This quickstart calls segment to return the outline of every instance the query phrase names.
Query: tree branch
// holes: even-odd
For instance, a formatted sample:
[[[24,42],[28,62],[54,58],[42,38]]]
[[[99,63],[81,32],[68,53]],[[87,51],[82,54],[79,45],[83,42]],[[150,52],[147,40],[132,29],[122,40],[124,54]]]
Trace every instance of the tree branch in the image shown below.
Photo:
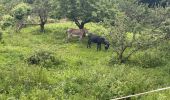
[[[76,25],[80,28],[81,25],[80,24],[78,20],[74,17],[73,18],[73,19]]]
[[[135,53],[139,50],[141,49],[139,48],[135,48],[137,49],[132,50],[132,52],[127,55],[129,56],[125,57],[125,61],[126,60],[130,59],[128,58],[132,56],[131,55]]]
[[[90,16],[89,18],[88,18],[81,22],[81,26],[83,24],[89,23],[91,20]]]

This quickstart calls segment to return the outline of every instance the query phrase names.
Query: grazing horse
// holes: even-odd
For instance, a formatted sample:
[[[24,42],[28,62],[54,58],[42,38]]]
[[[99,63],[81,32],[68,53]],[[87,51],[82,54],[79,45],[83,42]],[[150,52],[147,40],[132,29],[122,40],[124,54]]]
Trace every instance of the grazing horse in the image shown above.
[[[101,50],[101,44],[104,44],[105,46],[105,50],[108,50],[110,45],[110,43],[104,38],[100,36],[94,35],[89,35],[88,38],[87,48],[91,48],[91,43],[94,42],[92,43],[97,43],[97,51],[100,50]]]
[[[67,38],[69,39],[74,36],[78,36],[79,37],[79,41],[81,41],[84,36],[85,36],[88,31],[87,29],[75,29],[71,28],[67,30],[67,33],[68,37]]]

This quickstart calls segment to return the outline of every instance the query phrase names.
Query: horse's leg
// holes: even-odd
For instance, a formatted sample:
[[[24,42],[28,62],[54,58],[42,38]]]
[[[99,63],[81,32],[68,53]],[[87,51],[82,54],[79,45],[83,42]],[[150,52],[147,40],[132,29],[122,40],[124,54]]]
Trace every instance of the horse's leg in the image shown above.
[[[80,43],[82,40],[82,36],[80,36],[79,39]]]
[[[101,43],[97,43],[97,51],[100,51],[101,49]]]
[[[87,44],[87,48],[89,48],[89,41]]]
[[[88,39],[87,48],[91,48],[91,41],[89,40]]]
[[[71,36],[68,32],[67,41],[68,43],[69,41],[71,37]]]
[[[99,44],[99,50],[101,50],[101,44]]]
[[[97,51],[99,51],[99,44],[97,42]]]

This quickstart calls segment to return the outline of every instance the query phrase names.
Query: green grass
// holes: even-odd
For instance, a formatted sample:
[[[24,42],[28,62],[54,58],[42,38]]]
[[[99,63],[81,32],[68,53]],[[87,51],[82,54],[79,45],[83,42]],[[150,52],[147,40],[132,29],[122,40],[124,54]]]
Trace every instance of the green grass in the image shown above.
[[[169,59],[167,55],[163,55],[164,59],[167,59],[166,64],[160,65],[158,67],[150,68],[146,68],[139,65],[128,64],[124,65],[110,64],[109,62],[113,55],[112,47],[107,53],[102,47],[102,51],[96,52],[96,46],[97,45],[93,44],[91,50],[86,48],[87,37],[80,43],[77,38],[72,39],[69,43],[65,43],[66,36],[66,32],[67,28],[76,27],[73,22],[64,23],[52,24],[46,25],[46,33],[39,33],[39,26],[25,28],[19,33],[14,33],[10,36],[7,32],[3,36],[4,43],[0,45],[0,100],[12,99],[29,100],[91,100],[95,100],[97,99],[102,100],[114,98],[127,95],[146,91],[163,87],[170,85],[170,65],[168,62]],[[61,64],[51,68],[45,68],[40,65],[31,65],[27,64],[26,59],[36,52],[40,51],[48,51],[53,53],[56,58],[62,60]],[[100,25],[91,23],[85,26],[91,32],[97,33],[102,35],[108,33],[108,31]],[[164,98],[160,100],[167,100],[169,92],[165,91],[157,94],[153,94],[133,99],[150,100],[156,98]],[[152,54],[157,54],[166,51],[167,49],[162,51],[160,50],[151,50]],[[132,58],[133,61],[139,57],[138,54],[134,56]],[[168,46],[166,43],[165,48]],[[140,52],[141,54],[144,52]]]

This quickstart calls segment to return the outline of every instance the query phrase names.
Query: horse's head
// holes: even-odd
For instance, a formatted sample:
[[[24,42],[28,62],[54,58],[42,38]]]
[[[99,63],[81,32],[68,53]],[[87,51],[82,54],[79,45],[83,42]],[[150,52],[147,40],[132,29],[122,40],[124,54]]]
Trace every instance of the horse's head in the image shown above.
[[[106,39],[104,43],[105,45],[105,50],[108,50],[110,46],[110,44]]]

